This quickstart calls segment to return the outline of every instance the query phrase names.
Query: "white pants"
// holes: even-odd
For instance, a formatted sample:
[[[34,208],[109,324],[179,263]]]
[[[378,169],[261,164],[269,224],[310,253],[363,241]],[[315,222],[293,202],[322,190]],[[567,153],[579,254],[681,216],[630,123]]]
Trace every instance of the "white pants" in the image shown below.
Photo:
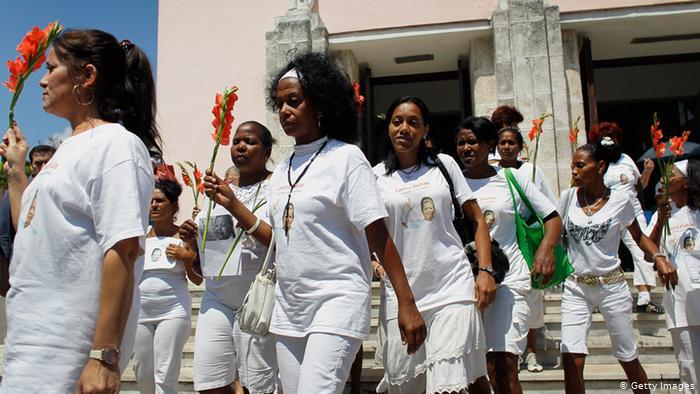
[[[189,318],[174,318],[162,320],[157,322],[139,323],[136,332],[134,362],[134,369],[138,387],[141,393],[146,394],[156,393],[161,394],[175,394],[179,392],[179,386],[178,382],[183,348],[190,334],[191,322]]]
[[[213,292],[205,289],[205,294],[202,302],[195,335],[194,376],[194,387],[196,391],[200,391],[229,386],[236,378],[240,378],[241,384],[248,389],[251,394],[271,393],[275,390],[277,379],[277,372],[275,350],[275,336],[271,334],[263,337],[248,334],[241,331],[239,326],[236,312]]]
[[[633,329],[632,308],[632,297],[628,286],[625,281],[593,287],[578,283],[571,279],[566,279],[564,287],[561,308],[562,315],[561,330],[561,353],[567,353],[588,354],[587,341],[592,318],[593,308],[597,307],[605,320],[612,344],[612,355],[622,362],[632,361],[638,357],[638,353]]]
[[[621,232],[622,238],[621,236],[622,241],[630,252],[633,258],[634,266],[633,282],[634,286],[646,285],[652,288],[656,286],[656,280],[653,263],[644,260],[644,252],[640,249],[627,229],[625,229]]]
[[[526,297],[527,302],[530,309],[530,329],[538,329],[544,327],[544,310],[543,301],[544,290],[531,289],[528,293]]]
[[[506,352],[517,355],[521,355],[525,350],[527,341],[527,337],[530,327],[530,309],[525,296],[521,293],[508,287],[503,285],[498,287],[494,301],[483,311],[483,320],[486,342],[487,352]]]
[[[292,337],[277,335],[277,357],[282,387],[285,394],[304,394],[308,393],[321,394],[340,394],[344,388],[353,362],[363,340],[334,334],[322,333],[311,333],[305,337]]]
[[[694,360],[700,360],[700,326],[691,326],[687,327],[670,329],[674,351],[679,368],[679,378],[684,387],[683,393],[700,393],[700,388],[698,378],[700,375],[700,362]]]

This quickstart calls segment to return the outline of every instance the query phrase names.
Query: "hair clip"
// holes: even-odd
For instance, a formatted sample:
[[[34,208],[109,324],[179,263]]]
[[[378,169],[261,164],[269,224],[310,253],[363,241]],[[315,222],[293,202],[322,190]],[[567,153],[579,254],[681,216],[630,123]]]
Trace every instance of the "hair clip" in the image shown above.
[[[611,146],[615,144],[613,140],[609,137],[605,136],[607,137],[603,137],[601,141],[601,145],[606,146]]]
[[[125,39],[121,41],[120,44],[123,50],[126,50],[124,51],[131,49],[134,45],[130,40],[126,39]]]

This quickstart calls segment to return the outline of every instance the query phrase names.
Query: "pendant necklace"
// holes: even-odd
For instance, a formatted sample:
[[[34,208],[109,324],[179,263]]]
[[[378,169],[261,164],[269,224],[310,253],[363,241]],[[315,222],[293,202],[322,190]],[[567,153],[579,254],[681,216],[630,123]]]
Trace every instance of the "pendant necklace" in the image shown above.
[[[585,205],[586,203],[586,207],[583,212],[587,215],[588,219],[588,224],[592,224],[592,220],[591,218],[594,214],[593,210],[606,196],[609,189],[605,189],[607,190],[597,199],[591,204],[587,200],[585,192],[582,189],[582,195]]]
[[[291,177],[291,173],[292,161],[296,152],[293,152],[290,158],[287,173],[287,178],[290,189],[286,203],[284,207],[283,215],[282,216],[284,233],[288,243],[288,234],[291,226],[290,213],[292,221],[294,216],[293,207],[291,204],[291,196],[294,189],[305,174],[313,162],[329,141],[327,139],[312,157],[306,166],[302,171],[296,180],[297,181],[292,182]]]

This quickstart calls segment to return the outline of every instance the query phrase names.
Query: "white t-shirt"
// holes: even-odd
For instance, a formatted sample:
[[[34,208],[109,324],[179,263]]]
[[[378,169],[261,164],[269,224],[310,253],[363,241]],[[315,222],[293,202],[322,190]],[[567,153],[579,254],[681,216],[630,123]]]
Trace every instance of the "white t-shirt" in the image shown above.
[[[509,259],[510,268],[501,284],[517,290],[524,291],[530,290],[530,273],[527,263],[524,259],[518,245],[515,222],[515,207],[505,175],[504,168],[494,167],[498,174],[488,178],[478,179],[466,178],[467,183],[475,195],[486,221],[489,226],[491,238],[496,239]],[[516,171],[511,172],[533,207],[543,218],[555,211],[555,207],[551,201],[538,190],[536,186],[520,173]],[[525,218],[530,218],[530,211],[522,202],[516,189],[512,189],[521,215]]]
[[[618,249],[622,230],[632,224],[635,219],[635,212],[628,193],[617,190],[611,190],[609,199],[601,209],[589,217],[584,212],[580,205],[576,196],[576,187],[565,190],[561,194],[559,212],[567,212],[567,217],[563,219],[565,229],[567,233],[567,250],[570,261],[575,270],[574,275],[590,275],[601,276],[620,268],[620,260],[618,256]]]
[[[384,164],[380,163],[374,169],[383,201],[389,215],[385,221],[400,254],[409,283],[414,295],[418,309],[422,311],[455,302],[475,300],[474,281],[469,262],[465,254],[459,237],[452,222],[454,211],[448,184],[437,166],[430,167],[426,165],[396,171],[387,176]],[[466,183],[456,162],[450,156],[439,154],[440,159],[449,173],[455,188],[455,195],[460,205],[474,197]],[[398,311],[398,300],[387,275],[386,277],[387,319],[396,318]]]
[[[165,256],[165,250],[169,244],[179,244],[181,240],[171,237],[148,237],[145,242],[146,248],[144,269],[139,286],[141,300],[140,304],[139,323],[145,323],[176,318],[189,318],[191,314],[191,301],[185,267],[183,262]],[[164,266],[173,265],[169,269]],[[161,268],[151,268],[156,266]]]
[[[558,198],[552,190],[546,177],[545,174],[539,166],[537,166],[534,184],[539,190],[543,194],[554,204],[558,204]],[[529,162],[523,162],[519,169],[513,169],[520,173],[524,177],[532,181],[533,164]]]
[[[663,305],[667,316],[666,322],[669,329],[700,325],[700,276],[700,226],[700,212],[691,210],[687,206],[679,209],[672,203],[672,215],[669,219],[671,234],[664,239],[662,234],[661,243],[662,247],[668,254],[669,261],[676,267],[678,276],[678,283],[673,291],[664,291]],[[655,214],[650,223],[649,232],[653,229],[657,217]]]
[[[221,278],[217,279],[219,271],[236,236],[243,230],[237,226],[237,221],[224,207],[217,205],[212,210],[207,238],[206,251],[200,254],[200,260],[203,267],[207,267],[205,275],[205,286],[208,291],[213,292],[218,300],[235,310],[239,307],[256,275],[260,270],[268,248],[244,232],[236,248],[241,251],[230,256],[225,272],[237,272],[231,275],[225,273]],[[239,200],[251,211],[257,203],[267,201],[270,189],[270,180],[266,179],[261,182],[252,185],[240,187],[230,185]],[[195,221],[199,226],[198,245],[202,246],[202,238],[206,216],[206,208],[200,212]],[[264,222],[268,222],[268,209],[265,203],[254,214]],[[208,199],[203,207],[207,207]]]
[[[8,333],[5,349],[5,367],[1,392],[75,392],[75,385],[88,358],[92,345],[98,313],[103,257],[118,241],[138,237],[142,249],[154,182],[149,154],[141,140],[117,123],[97,127],[66,139],[40,173],[24,191],[10,274],[11,288],[7,296]],[[129,360],[138,311],[138,286],[135,285],[130,317],[122,343],[122,368]],[[139,283],[144,259],[139,258],[134,269],[134,283]]]
[[[289,158],[280,164],[272,175],[269,210],[276,239],[277,274],[276,299],[270,332],[286,336],[301,337],[311,332],[331,333],[362,339],[368,338],[370,321],[371,293],[371,268],[369,251],[364,229],[370,224],[387,216],[378,191],[375,177],[367,160],[356,146],[331,139],[312,163],[307,165],[327,138],[322,138],[309,144],[295,146],[290,178],[294,183],[303,171],[307,170],[294,189],[290,201],[292,214],[284,215],[290,189],[288,178]],[[288,236],[284,232],[284,217],[288,218],[289,227]]]
[[[604,182],[606,186],[613,190],[623,191],[629,194],[634,208],[636,217],[642,229],[646,228],[646,219],[640,202],[637,195],[637,185],[641,177],[641,175],[633,160],[627,154],[622,154],[619,160],[614,163],[610,163],[604,177]]]

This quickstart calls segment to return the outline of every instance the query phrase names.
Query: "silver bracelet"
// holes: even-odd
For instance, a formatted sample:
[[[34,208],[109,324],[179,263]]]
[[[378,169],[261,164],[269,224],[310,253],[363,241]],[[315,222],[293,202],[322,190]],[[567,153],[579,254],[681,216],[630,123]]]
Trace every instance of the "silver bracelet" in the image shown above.
[[[658,251],[652,255],[652,262],[655,262],[658,257],[662,257],[667,258],[667,257],[663,252],[659,251]]]
[[[258,216],[257,219],[255,223],[252,227],[247,230],[244,231],[249,235],[255,232],[259,227],[261,223],[261,220]]]

